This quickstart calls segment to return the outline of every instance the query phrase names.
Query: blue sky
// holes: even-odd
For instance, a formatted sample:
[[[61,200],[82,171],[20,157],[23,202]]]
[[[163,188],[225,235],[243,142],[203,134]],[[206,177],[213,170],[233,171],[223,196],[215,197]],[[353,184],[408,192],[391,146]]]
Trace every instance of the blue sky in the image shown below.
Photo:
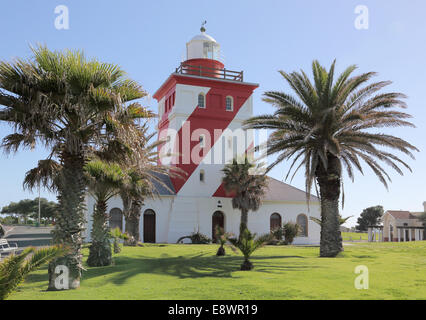
[[[296,1],[273,0],[257,1],[246,0],[148,1],[124,0],[119,1],[47,0],[40,1],[2,0],[0,4],[0,27],[3,31],[0,43],[0,60],[9,60],[15,57],[30,57],[29,44],[43,43],[52,49],[83,49],[88,56],[96,57],[103,61],[117,63],[152,94],[178,65],[185,51],[185,43],[198,32],[202,20],[208,20],[207,30],[221,45],[227,69],[244,70],[246,81],[260,83],[254,97],[254,114],[271,113],[272,108],[260,100],[265,90],[288,90],[277,71],[281,69],[287,71],[303,69],[309,72],[312,60],[317,59],[327,67],[336,57],[338,72],[353,63],[359,66],[358,72],[375,71],[380,74],[375,80],[390,80],[394,82],[387,90],[403,92],[408,96],[407,102],[417,128],[392,130],[393,134],[406,139],[420,149],[415,161],[407,160],[413,169],[413,173],[408,172],[402,177],[391,171],[392,182],[388,192],[367,168],[364,176],[358,175],[354,183],[345,178],[346,204],[342,214],[358,216],[362,209],[374,205],[382,205],[387,209],[421,210],[426,197],[426,155],[426,115],[425,82],[426,22],[424,15],[426,4],[423,0],[397,1],[348,0]],[[12,201],[37,196],[21,190],[24,173],[36,165],[38,160],[46,156],[46,151],[38,148],[33,151],[26,151],[10,156],[0,154],[0,207]],[[70,30],[57,30],[54,25],[55,15],[54,10],[57,5],[67,5],[69,9]],[[353,24],[357,16],[354,11],[357,5],[366,5],[369,10],[369,29],[357,30]],[[272,176],[282,180],[287,165],[283,164],[272,170]],[[291,183],[297,187],[304,188],[303,171]],[[12,129],[0,123],[0,138],[4,137]],[[145,101],[155,110],[155,100]],[[54,199],[54,195],[43,193],[47,198]],[[350,220],[351,225],[355,225],[356,217]]]

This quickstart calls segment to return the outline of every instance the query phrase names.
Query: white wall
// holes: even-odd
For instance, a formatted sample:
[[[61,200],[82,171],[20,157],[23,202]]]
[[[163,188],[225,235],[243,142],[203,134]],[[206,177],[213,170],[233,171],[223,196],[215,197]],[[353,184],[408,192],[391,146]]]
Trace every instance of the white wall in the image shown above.
[[[185,236],[198,231],[212,238],[212,214],[217,211],[223,211],[225,218],[225,231],[233,233],[237,235],[239,231],[240,215],[240,211],[232,208],[231,199],[227,198],[197,197],[178,197],[166,196],[155,200],[147,200],[142,209],[142,213],[140,223],[140,230],[141,240],[143,240],[143,214],[145,210],[152,209],[156,214],[156,243],[175,243],[180,237]],[[257,212],[249,212],[249,219],[248,226],[250,230],[258,234],[270,233],[270,215],[277,212],[281,215],[283,223],[290,221],[296,222],[297,216],[302,213],[308,216],[308,237],[299,237],[295,239],[294,244],[318,244],[320,240],[320,226],[309,219],[310,216],[320,218],[320,205],[316,202],[311,202],[309,212],[305,202],[275,202],[269,201],[264,203]],[[122,208],[122,201],[117,197],[110,200],[108,204],[108,211],[114,208]],[[88,232],[91,227],[91,219],[93,204],[93,199],[88,199],[89,206],[87,211],[88,223]],[[86,236],[86,242],[90,241],[90,236]],[[218,201],[221,202],[222,207],[218,208]],[[125,225],[123,222],[123,229]]]

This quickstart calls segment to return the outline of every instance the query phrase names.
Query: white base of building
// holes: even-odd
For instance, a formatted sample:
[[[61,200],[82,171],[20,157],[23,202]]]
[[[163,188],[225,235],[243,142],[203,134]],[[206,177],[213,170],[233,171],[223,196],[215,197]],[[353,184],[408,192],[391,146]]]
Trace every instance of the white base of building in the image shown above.
[[[223,222],[225,231],[238,235],[241,214],[239,210],[233,209],[230,198],[210,197],[161,196],[157,199],[146,201],[141,213],[140,226],[140,238],[143,243],[148,238],[150,242],[161,243],[176,243],[180,237],[187,236],[194,232],[199,232],[213,239],[213,214],[218,211],[223,213]],[[271,229],[271,215],[275,213],[279,214],[281,218],[281,225],[286,222],[297,222],[303,219],[307,222],[306,236],[296,237],[293,244],[298,245],[318,245],[320,241],[320,226],[309,218],[312,217],[320,218],[320,210],[319,201],[311,201],[309,211],[306,201],[265,201],[257,212],[249,212],[248,225],[249,230],[259,235],[269,233]],[[86,214],[87,226],[85,233],[85,241],[90,242],[90,233],[92,222],[92,216],[94,204],[94,199],[90,197],[87,200],[87,210]],[[120,212],[122,208],[121,198],[117,197],[110,200],[108,204],[108,212]],[[125,230],[125,218],[118,216],[118,221],[111,222],[111,227],[118,226]],[[150,219],[146,215],[155,213],[155,223],[152,223],[152,216],[148,227],[143,224]],[[143,232],[151,233],[149,235]]]

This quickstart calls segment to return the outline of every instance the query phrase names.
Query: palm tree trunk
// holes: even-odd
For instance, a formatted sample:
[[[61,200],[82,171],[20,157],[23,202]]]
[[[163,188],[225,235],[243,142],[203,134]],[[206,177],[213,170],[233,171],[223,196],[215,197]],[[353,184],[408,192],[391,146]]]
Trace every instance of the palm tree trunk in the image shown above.
[[[139,230],[140,222],[141,210],[142,204],[140,200],[132,200],[129,215],[125,216],[126,222],[126,231],[129,235],[131,239],[128,242],[129,245],[137,245],[138,242],[140,242],[140,228]]]
[[[242,208],[241,211],[241,215],[240,230],[240,234],[241,234],[243,230],[247,228],[248,224],[248,210],[244,208]]]
[[[252,270],[254,266],[253,265],[249,259],[250,258],[245,257],[244,260],[243,264],[242,264],[240,269],[242,270],[240,271],[248,271]]]
[[[82,232],[85,220],[84,213],[85,182],[83,169],[84,165],[84,159],[82,155],[69,153],[65,151],[61,154],[61,159],[63,167],[61,171],[58,183],[58,193],[59,211],[56,217],[55,229],[53,233],[53,241],[57,244],[64,244],[69,250],[68,254],[60,258],[53,261],[49,264],[49,281],[48,290],[57,290],[57,278],[61,277],[58,281],[64,280],[62,274],[57,269],[58,266],[65,266],[68,270],[68,284],[66,287],[70,289],[75,289],[79,287],[82,267],[82,256],[81,252],[82,246]]]
[[[340,229],[339,212],[339,203],[341,180],[341,167],[340,160],[336,157],[332,155],[328,155],[328,168],[325,170],[321,162],[317,169],[316,174],[320,190],[321,210],[321,222],[320,251],[320,257],[334,257],[342,251],[343,251],[342,240]]]
[[[93,224],[91,233],[92,243],[89,249],[89,256],[87,262],[88,266],[95,267],[106,266],[111,265],[112,261],[112,253],[110,241],[108,221],[107,206],[106,201],[98,201],[93,215]]]

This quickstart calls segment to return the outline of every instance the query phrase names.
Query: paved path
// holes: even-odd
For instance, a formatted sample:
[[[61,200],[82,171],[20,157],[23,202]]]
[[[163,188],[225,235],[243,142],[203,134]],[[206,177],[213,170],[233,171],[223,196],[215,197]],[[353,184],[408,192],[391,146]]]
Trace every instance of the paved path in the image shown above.
[[[10,244],[15,243],[21,248],[32,246],[36,246],[37,247],[50,245],[52,237],[51,232],[54,229],[51,227],[43,227],[21,226],[12,226],[8,228],[6,238]]]

